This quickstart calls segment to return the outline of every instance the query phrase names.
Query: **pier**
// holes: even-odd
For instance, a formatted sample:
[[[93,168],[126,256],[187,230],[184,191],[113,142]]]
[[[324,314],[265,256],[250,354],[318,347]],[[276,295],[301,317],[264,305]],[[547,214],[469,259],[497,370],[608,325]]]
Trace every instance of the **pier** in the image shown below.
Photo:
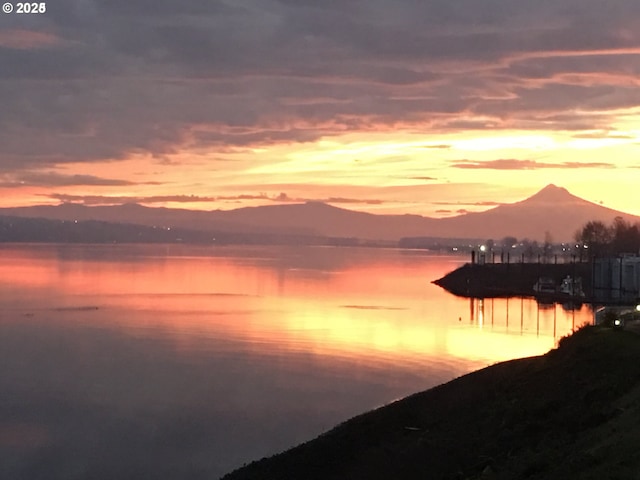
[[[589,302],[592,282],[592,264],[588,262],[564,263],[469,263],[432,282],[457,296],[479,298],[490,298],[519,296],[530,297],[543,297],[551,301],[559,301],[572,300],[573,296],[557,292],[535,292],[533,287],[540,278],[549,278],[558,286],[567,275],[574,279],[580,278],[586,295],[575,298],[585,302]]]

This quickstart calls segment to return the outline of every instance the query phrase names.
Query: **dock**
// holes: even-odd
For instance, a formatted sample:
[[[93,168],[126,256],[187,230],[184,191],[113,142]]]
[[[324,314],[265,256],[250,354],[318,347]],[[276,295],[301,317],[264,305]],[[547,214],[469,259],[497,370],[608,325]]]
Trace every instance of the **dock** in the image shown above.
[[[520,296],[525,297],[542,297],[546,300],[552,301],[579,300],[583,302],[589,302],[592,283],[592,264],[588,262],[556,263],[469,263],[432,282],[453,294],[459,296],[477,298],[492,298]],[[580,278],[586,296],[574,297],[568,294],[550,292],[540,293],[534,291],[534,285],[542,277],[551,279],[556,285],[560,285],[563,279],[569,276],[574,279]]]

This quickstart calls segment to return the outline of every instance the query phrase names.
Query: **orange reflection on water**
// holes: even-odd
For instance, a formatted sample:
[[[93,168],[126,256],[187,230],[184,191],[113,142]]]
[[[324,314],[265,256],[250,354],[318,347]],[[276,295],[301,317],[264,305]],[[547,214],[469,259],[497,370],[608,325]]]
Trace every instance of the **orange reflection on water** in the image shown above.
[[[221,339],[241,343],[246,351],[282,354],[301,351],[328,357],[350,357],[383,362],[420,363],[426,360],[447,362],[470,361],[482,364],[544,353],[555,345],[556,339],[590,319],[586,307],[570,315],[541,309],[531,300],[509,299],[473,301],[452,296],[430,283],[458,266],[464,259],[453,257],[441,257],[391,250],[335,248],[290,248],[270,247],[224,248],[145,246],[65,246],[57,247],[4,247],[0,252],[0,274],[3,284],[33,295],[32,303],[13,306],[63,321],[95,322],[136,335],[164,336],[180,350],[199,348],[206,339]]]

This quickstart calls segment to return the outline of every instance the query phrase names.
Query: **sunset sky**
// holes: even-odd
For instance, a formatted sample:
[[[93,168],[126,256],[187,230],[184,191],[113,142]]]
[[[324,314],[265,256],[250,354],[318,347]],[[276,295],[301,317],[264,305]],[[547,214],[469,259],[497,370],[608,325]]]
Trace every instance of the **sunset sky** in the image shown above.
[[[72,201],[89,205],[137,202],[152,206],[210,209],[320,200],[346,208],[377,213],[412,213],[438,217],[487,209],[501,202],[518,202],[551,182],[591,201],[640,216],[640,204],[634,196],[640,176],[640,1],[629,0],[51,0],[43,14],[0,14],[0,207]]]

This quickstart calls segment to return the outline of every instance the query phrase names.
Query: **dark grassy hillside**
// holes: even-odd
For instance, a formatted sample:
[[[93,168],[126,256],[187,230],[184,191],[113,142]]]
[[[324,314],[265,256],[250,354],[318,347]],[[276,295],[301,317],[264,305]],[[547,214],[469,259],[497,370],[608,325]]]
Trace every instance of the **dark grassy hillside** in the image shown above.
[[[589,326],[561,342],[560,347],[542,356],[501,363],[459,378],[443,385],[350,420],[314,440],[276,456],[256,462],[227,476],[225,480],[264,479],[459,479],[492,478],[498,479],[637,478],[640,464],[640,337],[633,333]]]

